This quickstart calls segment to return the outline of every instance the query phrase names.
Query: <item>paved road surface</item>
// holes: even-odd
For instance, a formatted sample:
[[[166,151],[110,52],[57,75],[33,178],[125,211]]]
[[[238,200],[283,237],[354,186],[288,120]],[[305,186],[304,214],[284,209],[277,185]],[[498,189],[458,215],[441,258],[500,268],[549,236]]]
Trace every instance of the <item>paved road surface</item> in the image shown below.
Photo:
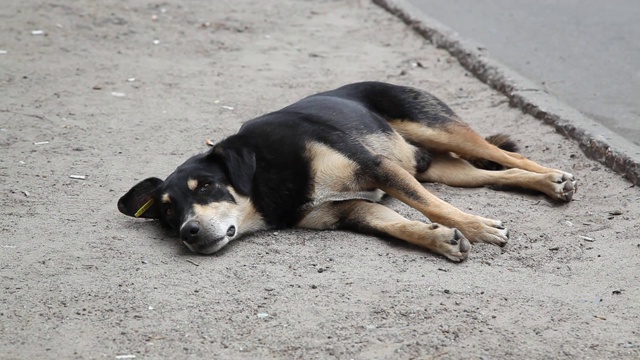
[[[540,1],[518,0],[503,1],[497,0],[408,0],[426,14],[457,32],[464,38],[471,39],[485,46],[489,56],[503,63],[528,78],[544,86],[552,94],[636,144],[640,144],[640,0],[620,0],[604,1],[594,0]]]

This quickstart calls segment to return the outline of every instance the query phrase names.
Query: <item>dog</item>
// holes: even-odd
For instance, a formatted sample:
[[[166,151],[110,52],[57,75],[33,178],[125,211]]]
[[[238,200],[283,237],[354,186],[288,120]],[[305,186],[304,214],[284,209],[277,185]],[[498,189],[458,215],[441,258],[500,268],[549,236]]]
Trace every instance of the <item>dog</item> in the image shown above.
[[[419,89],[379,82],[359,82],[310,96],[280,110],[258,117],[243,124],[237,133],[215,144],[206,152],[191,157],[164,180],[154,177],[141,181],[118,200],[118,208],[123,214],[138,218],[156,219],[178,231],[184,244],[195,253],[212,254],[243,235],[266,229],[298,228],[324,230],[340,229],[401,239],[457,262],[467,259],[472,243],[486,243],[504,246],[509,238],[509,232],[501,221],[465,213],[428,192],[420,182],[436,182],[458,187],[475,187],[494,185],[523,188],[541,192],[558,201],[570,202],[578,185],[572,174],[540,165],[517,153],[515,144],[504,134],[483,139],[465,123],[444,103],[432,95]],[[420,211],[431,223],[408,220],[379,202],[385,193]]]

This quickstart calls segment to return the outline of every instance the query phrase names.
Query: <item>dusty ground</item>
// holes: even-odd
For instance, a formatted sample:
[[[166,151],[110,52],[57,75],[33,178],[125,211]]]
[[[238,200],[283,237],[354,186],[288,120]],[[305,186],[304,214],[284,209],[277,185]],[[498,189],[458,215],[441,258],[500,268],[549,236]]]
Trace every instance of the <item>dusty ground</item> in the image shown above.
[[[506,99],[471,77],[445,53],[432,47],[392,16],[365,1],[237,1],[217,2],[93,1],[55,2],[26,0],[7,2],[0,13],[0,89],[0,358],[115,358],[124,354],[144,358],[452,358],[638,358],[640,354],[640,241],[637,237],[640,192],[625,181],[583,156],[577,147],[531,117],[509,108]],[[483,135],[501,130],[515,135],[527,157],[575,173],[581,188],[572,204],[555,204],[540,195],[478,189],[455,189],[440,185],[427,185],[435,194],[470,212],[503,220],[512,228],[512,242],[505,248],[477,245],[468,261],[458,265],[396,241],[342,232],[283,231],[262,233],[237,241],[215,257],[194,256],[153,222],[131,220],[118,213],[115,201],[136,182],[151,175],[165,176],[186,157],[205,149],[204,138],[217,140],[236,131],[243,121],[312,93],[365,78],[422,87],[445,100]],[[392,200],[389,205],[412,219],[423,216]],[[70,179],[69,175],[87,175],[85,180]],[[43,30],[45,35],[32,35],[31,30]]]

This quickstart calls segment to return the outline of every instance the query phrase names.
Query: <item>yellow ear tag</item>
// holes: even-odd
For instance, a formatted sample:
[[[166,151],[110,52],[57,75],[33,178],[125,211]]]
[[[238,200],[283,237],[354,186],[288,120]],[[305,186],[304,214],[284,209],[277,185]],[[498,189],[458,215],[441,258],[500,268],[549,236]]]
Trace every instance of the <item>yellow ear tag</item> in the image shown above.
[[[143,205],[142,206],[134,215],[137,218],[141,216],[145,212],[154,204],[154,200],[155,199],[151,198]]]

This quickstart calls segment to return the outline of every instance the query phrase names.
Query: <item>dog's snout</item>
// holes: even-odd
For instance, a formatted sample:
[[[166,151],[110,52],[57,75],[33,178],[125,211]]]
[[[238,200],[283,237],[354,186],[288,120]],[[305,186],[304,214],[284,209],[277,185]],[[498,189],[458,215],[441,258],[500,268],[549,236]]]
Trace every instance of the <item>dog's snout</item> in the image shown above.
[[[190,244],[195,242],[198,238],[198,235],[200,231],[200,224],[196,221],[189,221],[181,229],[180,233],[182,240]]]

